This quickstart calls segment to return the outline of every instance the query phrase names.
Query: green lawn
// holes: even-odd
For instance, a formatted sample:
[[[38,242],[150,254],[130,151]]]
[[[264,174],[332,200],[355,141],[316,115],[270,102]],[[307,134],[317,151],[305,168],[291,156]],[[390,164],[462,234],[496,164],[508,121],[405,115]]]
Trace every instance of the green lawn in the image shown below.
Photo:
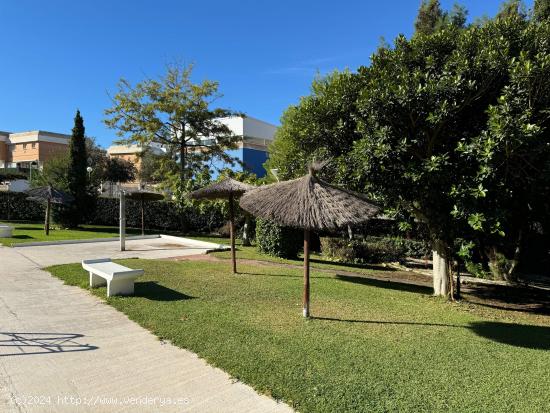
[[[465,304],[452,304],[431,296],[430,290],[396,283],[377,281],[365,277],[336,276],[312,270],[312,320],[301,318],[302,273],[299,269],[265,266],[239,265],[240,275],[231,275],[225,262],[128,260],[119,262],[135,268],[145,268],[145,275],[137,282],[135,297],[111,297],[106,301],[161,338],[193,351],[238,379],[275,398],[284,400],[302,412],[398,412],[547,412],[550,405],[550,318]],[[52,273],[69,284],[87,288],[87,276],[78,263],[48,268]],[[92,291],[105,299],[105,288]]]
[[[10,225],[14,227],[13,238],[0,238],[0,244],[8,246],[18,243],[67,240],[80,239],[105,238],[118,236],[118,227],[114,227],[91,225],[82,225],[81,228],[68,230],[51,228],[49,236],[45,236],[43,223],[21,223],[15,222],[3,221],[0,223]],[[141,234],[141,229],[127,229],[129,235],[137,235]]]
[[[316,253],[310,253],[310,267],[328,270],[335,270],[350,271],[358,273],[367,274],[374,270],[384,270],[388,268],[385,264],[348,264],[331,261],[320,254]],[[241,240],[236,240],[236,247],[237,265],[239,268],[239,259],[250,260],[268,261],[273,263],[303,266],[303,253],[296,259],[286,259],[267,255],[259,252],[255,246],[251,246],[243,247]],[[229,244],[230,239],[210,236],[189,236],[189,238],[221,244]],[[210,255],[224,259],[231,259],[231,251],[221,251],[219,252],[211,252]]]

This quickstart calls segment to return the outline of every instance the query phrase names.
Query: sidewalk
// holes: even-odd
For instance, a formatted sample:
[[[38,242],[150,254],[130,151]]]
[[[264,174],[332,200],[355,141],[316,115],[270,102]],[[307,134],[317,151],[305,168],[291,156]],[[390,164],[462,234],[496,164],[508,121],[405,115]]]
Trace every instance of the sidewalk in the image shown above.
[[[79,261],[78,250],[67,246],[57,246],[57,251],[52,247],[0,248],[0,412],[231,412],[292,412],[288,406],[261,395],[242,383],[234,383],[226,373],[207,364],[193,353],[163,342],[96,297],[76,287],[65,286],[58,280],[39,268],[43,263],[66,262],[69,255],[74,263]],[[155,252],[139,251],[142,258],[153,258]],[[129,251],[124,256],[135,256],[135,252]],[[197,249],[190,249],[189,254],[197,254]],[[48,248],[47,255],[39,248]]]

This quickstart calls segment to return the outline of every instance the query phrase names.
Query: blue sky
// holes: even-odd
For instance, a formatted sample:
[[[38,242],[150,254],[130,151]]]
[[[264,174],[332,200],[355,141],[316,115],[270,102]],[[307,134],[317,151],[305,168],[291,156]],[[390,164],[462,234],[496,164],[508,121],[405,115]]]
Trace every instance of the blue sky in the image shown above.
[[[224,97],[219,104],[276,124],[285,108],[307,93],[315,73],[366,65],[383,36],[388,42],[400,33],[410,36],[420,0],[369,1],[283,0],[229,1],[207,0],[199,1],[91,0],[83,1],[1,0],[0,15],[2,23],[0,81],[0,130],[19,131],[39,129],[64,133],[70,132],[76,107],[81,110],[89,136],[93,136],[106,148],[115,137],[115,132],[106,128],[102,122],[104,109],[110,106],[108,92],[114,92],[119,78],[124,77],[133,82],[163,73],[166,62],[195,62],[194,79],[218,80]],[[495,14],[500,4],[498,0],[462,0],[472,17]],[[442,0],[443,7],[450,8],[454,1]]]

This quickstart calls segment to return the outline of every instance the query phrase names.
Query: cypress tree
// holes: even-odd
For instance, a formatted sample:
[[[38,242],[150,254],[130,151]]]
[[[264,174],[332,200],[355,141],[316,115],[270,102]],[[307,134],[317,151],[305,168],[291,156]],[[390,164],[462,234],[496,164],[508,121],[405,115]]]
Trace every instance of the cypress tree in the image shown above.
[[[76,227],[81,223],[83,215],[86,209],[87,197],[87,176],[86,178],[87,158],[84,121],[78,109],[74,121],[74,125],[70,142],[69,155],[68,182],[68,187],[69,191],[73,196],[75,200],[73,204],[67,209],[66,224],[71,227]]]
[[[433,34],[441,24],[445,18],[445,13],[442,8],[439,0],[422,0],[415,23],[415,29],[417,33],[426,34]]]

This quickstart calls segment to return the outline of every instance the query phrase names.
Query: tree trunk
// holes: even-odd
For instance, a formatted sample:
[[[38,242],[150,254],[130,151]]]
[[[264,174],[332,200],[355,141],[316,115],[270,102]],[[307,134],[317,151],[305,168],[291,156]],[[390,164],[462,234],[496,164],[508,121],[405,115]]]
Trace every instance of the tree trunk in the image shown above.
[[[232,267],[233,274],[237,273],[236,264],[235,241],[235,236],[234,213],[234,196],[230,194],[229,201],[229,207],[230,229],[231,249]]]
[[[251,241],[250,226],[251,228],[250,220],[250,216],[247,214],[245,214],[245,222],[243,227],[242,244],[244,246],[249,246],[251,245]]]
[[[310,314],[309,303],[310,305],[310,288],[309,265],[309,247],[310,233],[308,229],[304,229],[304,281],[303,304],[303,316],[307,318]]]
[[[448,296],[450,292],[449,277],[449,269],[447,251],[444,241],[436,240],[433,243],[433,278],[434,296]]]
[[[185,183],[186,177],[186,164],[187,150],[185,142],[185,137],[182,137],[182,139],[180,143],[180,178],[183,184],[184,181]]]

